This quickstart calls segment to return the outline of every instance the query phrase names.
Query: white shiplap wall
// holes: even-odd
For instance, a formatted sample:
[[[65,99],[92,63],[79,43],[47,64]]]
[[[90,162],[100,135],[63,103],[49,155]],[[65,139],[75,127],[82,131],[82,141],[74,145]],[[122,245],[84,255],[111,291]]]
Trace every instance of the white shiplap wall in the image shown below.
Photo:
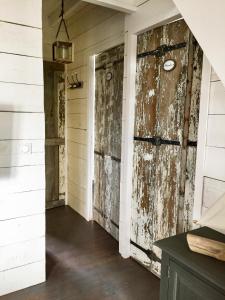
[[[90,126],[90,106],[92,105],[90,97],[90,84],[89,61],[90,57],[101,52],[124,42],[124,14],[99,6],[90,5],[79,12],[80,17],[72,17],[68,20],[69,28],[69,33],[72,37],[75,45],[74,58],[74,63],[68,65],[67,70],[67,74],[70,80],[72,74],[77,73],[79,79],[84,82],[83,88],[74,90],[67,89],[67,102],[66,106],[67,116],[67,165],[68,169],[67,176],[68,176],[67,185],[68,205],[87,219],[91,218],[89,208],[91,194],[88,195],[88,188],[90,192],[91,179],[88,180],[88,169],[92,163],[88,158],[88,146],[93,128],[93,122]],[[90,127],[88,132],[88,122]],[[87,162],[89,160],[89,167]]]
[[[225,88],[221,81],[213,70],[211,71],[210,88],[209,95],[208,118],[207,133],[206,137],[205,154],[205,158],[203,174],[204,175],[202,211],[203,213],[221,196],[225,193]]]
[[[0,202],[0,296],[45,281],[45,243],[44,239],[45,233],[45,178],[44,155],[44,128],[42,50],[42,15],[41,0],[2,0],[0,14],[0,118],[1,122],[0,131],[0,189],[1,193]]]

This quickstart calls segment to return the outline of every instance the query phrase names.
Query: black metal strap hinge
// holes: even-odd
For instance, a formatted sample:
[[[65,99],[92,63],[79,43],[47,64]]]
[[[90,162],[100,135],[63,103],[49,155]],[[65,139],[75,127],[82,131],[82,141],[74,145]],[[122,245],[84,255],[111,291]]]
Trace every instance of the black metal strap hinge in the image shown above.
[[[187,43],[185,42],[174,45],[165,45],[165,44],[160,46],[154,50],[141,53],[137,55],[137,58],[142,58],[148,56],[152,56],[161,57],[167,53],[168,52],[186,47]]]
[[[156,255],[152,250],[146,249],[145,249],[131,240],[130,239],[130,243],[137,248],[146,254],[149,259],[153,261],[161,263],[161,259],[158,257]]]
[[[156,136],[151,138],[137,137],[135,135],[134,140],[137,141],[141,141],[150,143],[156,146],[159,146],[163,144],[170,145],[175,145],[180,146],[180,142],[179,141],[167,140],[163,139],[160,137]]]
[[[94,153],[97,155],[101,156],[103,159],[105,155],[104,152],[100,152],[95,150]],[[110,156],[112,160],[119,162],[121,162],[121,159],[117,157],[109,155]]]

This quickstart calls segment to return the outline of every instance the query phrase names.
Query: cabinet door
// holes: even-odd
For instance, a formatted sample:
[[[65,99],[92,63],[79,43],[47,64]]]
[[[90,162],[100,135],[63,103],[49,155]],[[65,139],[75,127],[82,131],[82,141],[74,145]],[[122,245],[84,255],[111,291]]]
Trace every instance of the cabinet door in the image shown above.
[[[208,284],[181,267],[177,264],[173,262],[170,262],[170,271],[169,280],[168,299],[171,300],[225,300],[225,295],[223,295],[218,291]]]

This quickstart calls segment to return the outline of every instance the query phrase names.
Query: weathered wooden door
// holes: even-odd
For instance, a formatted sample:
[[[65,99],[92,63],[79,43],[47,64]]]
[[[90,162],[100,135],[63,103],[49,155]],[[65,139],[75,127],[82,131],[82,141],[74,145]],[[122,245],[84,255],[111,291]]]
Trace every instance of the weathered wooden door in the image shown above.
[[[134,141],[133,187],[132,210],[131,245],[132,256],[142,263],[155,274],[160,274],[160,250],[153,245],[154,241],[182,232],[190,228],[192,221],[192,213],[197,137],[202,56],[202,51],[184,21],[180,20],[139,35],[138,40],[137,70],[136,77],[136,109]]]
[[[46,175],[46,209],[51,208],[65,204],[65,135],[64,131],[65,123],[65,93],[64,72],[64,65],[52,62],[44,62],[44,97],[45,119],[45,153]]]
[[[109,233],[118,240],[120,187],[120,170],[121,148],[121,135],[122,113],[123,72],[124,49],[123,44],[100,54],[96,58],[96,64],[95,77],[96,81],[95,102],[95,133],[94,158],[95,164],[94,191],[93,212],[94,220],[98,222]]]

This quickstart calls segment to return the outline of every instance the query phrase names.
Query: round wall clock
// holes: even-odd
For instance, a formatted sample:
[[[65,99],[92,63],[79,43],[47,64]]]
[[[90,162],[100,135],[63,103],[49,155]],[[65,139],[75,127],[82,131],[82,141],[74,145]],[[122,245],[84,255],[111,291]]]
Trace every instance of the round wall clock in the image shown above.
[[[176,61],[172,59],[169,59],[165,61],[163,65],[163,69],[168,72],[174,70],[176,66]]]

